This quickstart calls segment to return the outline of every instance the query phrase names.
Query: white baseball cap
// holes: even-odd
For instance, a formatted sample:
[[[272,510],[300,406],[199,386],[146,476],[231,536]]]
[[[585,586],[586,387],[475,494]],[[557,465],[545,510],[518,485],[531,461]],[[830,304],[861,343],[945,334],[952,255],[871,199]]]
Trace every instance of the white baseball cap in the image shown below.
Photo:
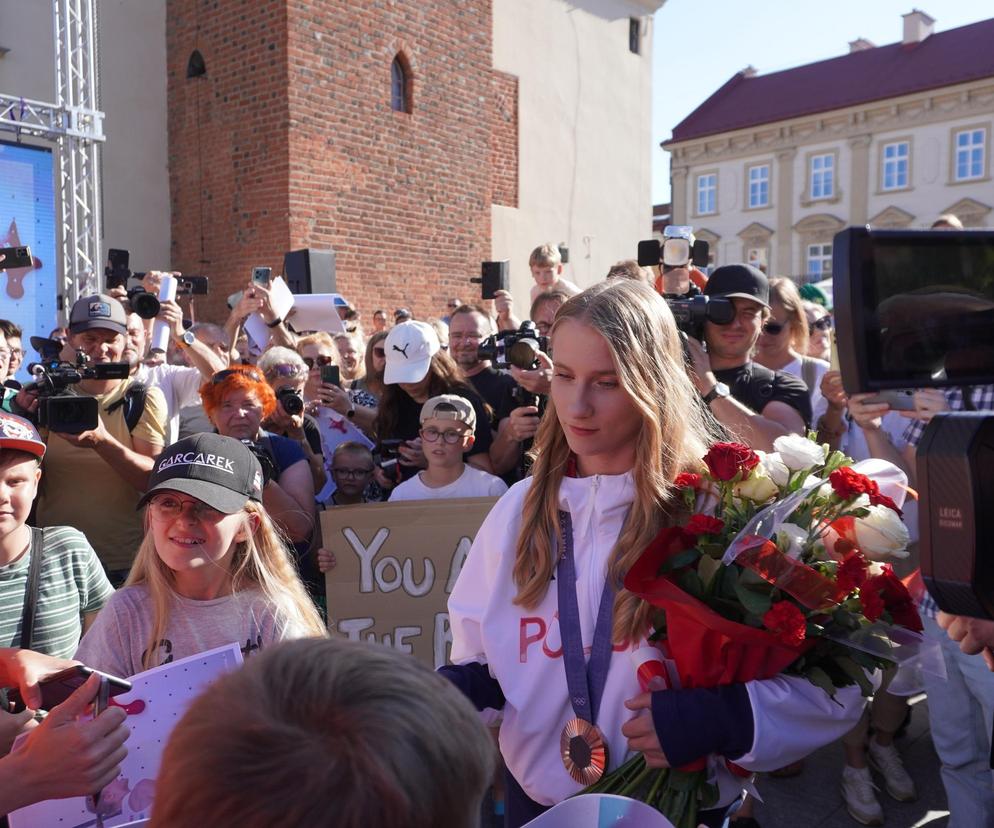
[[[429,324],[419,321],[408,321],[395,326],[391,329],[384,343],[386,362],[384,377],[384,384],[409,383],[417,383],[424,379],[428,372],[432,356],[440,350],[440,343],[436,332]]]

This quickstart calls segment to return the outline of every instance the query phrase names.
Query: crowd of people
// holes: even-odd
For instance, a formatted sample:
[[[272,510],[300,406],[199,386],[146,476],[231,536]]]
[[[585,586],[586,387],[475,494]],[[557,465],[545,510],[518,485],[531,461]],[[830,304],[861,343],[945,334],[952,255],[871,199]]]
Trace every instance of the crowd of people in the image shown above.
[[[371,311],[368,336],[360,308],[339,306],[340,331],[300,331],[274,311],[266,285],[248,283],[224,324],[190,323],[181,304],[166,300],[153,320],[132,312],[124,289],[82,298],[72,306],[68,327],[50,334],[63,366],[127,366],[120,375],[90,370],[58,390],[13,380],[26,356],[18,327],[0,319],[0,377],[7,377],[0,409],[0,649],[0,685],[19,687],[29,709],[0,708],[0,814],[40,799],[92,793],[115,777],[127,734],[122,710],[111,707],[91,722],[78,718],[97,692],[92,680],[38,723],[38,680],[74,660],[122,678],[235,641],[249,662],[194,703],[166,751],[152,824],[177,825],[194,812],[222,824],[316,824],[334,808],[348,825],[473,825],[493,773],[493,751],[482,721],[500,723],[505,824],[518,827],[579,789],[559,763],[559,730],[572,713],[562,659],[528,655],[518,636],[525,615],[552,619],[562,608],[553,548],[558,513],[571,516],[566,555],[575,563],[581,646],[593,646],[603,614],[615,650],[604,666],[601,728],[615,758],[636,749],[661,766],[717,752],[748,770],[803,774],[803,756],[838,739],[842,798],[854,820],[883,825],[880,789],[901,802],[918,796],[896,741],[911,712],[904,697],[888,694],[886,674],[871,704],[845,692],[832,699],[800,678],[736,684],[720,694],[689,690],[640,694],[627,652],[646,635],[646,605],[617,585],[627,568],[674,513],[676,475],[696,468],[710,441],[732,438],[767,452],[779,436],[809,433],[856,459],[887,459],[915,483],[914,452],[926,422],[942,409],[994,409],[994,387],[915,392],[913,411],[896,412],[862,394],[847,394],[831,359],[834,317],[823,293],[743,264],[722,265],[706,276],[686,261],[652,271],[626,259],[585,292],[566,279],[558,248],[545,244],[532,251],[529,319],[519,320],[507,290],[488,303],[448,299],[437,318],[416,319],[408,308]],[[314,640],[326,636],[324,582],[336,552],[321,534],[320,511],[371,502],[500,497],[481,528],[450,600],[453,663],[434,675],[405,658],[363,645]],[[994,825],[994,787],[989,766],[994,677],[977,657],[973,627],[943,631],[911,557],[908,571],[929,636],[940,641],[949,679],[928,678],[930,722],[954,827]],[[731,302],[732,319],[678,327],[666,302],[701,295]],[[704,825],[756,826],[751,797],[723,784],[717,805],[700,816]],[[511,365],[503,348],[480,347],[509,333],[529,340],[528,361]],[[170,342],[164,351],[149,348],[155,323],[166,323]],[[253,313],[265,323],[267,342],[245,334]],[[142,286],[156,294],[163,274],[151,271]],[[78,425],[87,407],[94,400],[95,421]],[[904,515],[914,538],[917,528],[913,506]],[[248,798],[216,796],[239,785]],[[786,751],[776,732],[796,733]],[[306,778],[313,797],[295,794]]]

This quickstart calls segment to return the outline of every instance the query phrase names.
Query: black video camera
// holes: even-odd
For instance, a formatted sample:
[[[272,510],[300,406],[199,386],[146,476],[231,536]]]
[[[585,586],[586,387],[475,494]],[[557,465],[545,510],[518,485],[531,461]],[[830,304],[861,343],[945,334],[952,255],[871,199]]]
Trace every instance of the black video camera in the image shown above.
[[[734,321],[736,313],[733,301],[723,297],[713,297],[702,294],[687,298],[668,296],[663,296],[674,317],[679,330],[699,341],[704,342],[704,322],[709,321],[718,325],[727,325]]]
[[[143,319],[152,319],[156,317],[161,309],[161,304],[157,296],[139,285],[139,286],[132,287],[127,290],[127,298],[131,311]]]
[[[994,384],[994,232],[987,230],[876,230],[854,226],[835,235],[833,250],[833,289],[837,330],[849,334],[838,338],[837,346],[844,387],[850,393],[914,388],[965,387]],[[994,500],[994,411],[963,411],[938,414],[929,422],[918,445],[916,456],[921,569],[924,581],[940,608],[953,614],[994,618],[994,527],[989,506]]]
[[[295,416],[301,414],[304,409],[304,402],[300,394],[294,389],[290,387],[285,387],[276,392],[276,397],[284,412],[289,416]]]
[[[98,403],[95,397],[61,393],[72,385],[87,379],[110,380],[128,378],[131,366],[125,362],[101,364],[90,366],[88,357],[81,351],[77,351],[76,364],[62,361],[58,358],[59,342],[37,337],[31,337],[31,344],[42,356],[43,362],[30,364],[27,369],[34,375],[34,381],[25,386],[25,390],[37,392],[39,399],[37,415],[38,425],[55,432],[78,434],[96,428],[99,421]]]
[[[477,357],[480,361],[490,360],[495,368],[505,370],[513,366],[526,370],[538,367],[538,352],[549,352],[549,338],[539,335],[534,322],[526,319],[517,331],[503,331],[489,337],[479,344]]]

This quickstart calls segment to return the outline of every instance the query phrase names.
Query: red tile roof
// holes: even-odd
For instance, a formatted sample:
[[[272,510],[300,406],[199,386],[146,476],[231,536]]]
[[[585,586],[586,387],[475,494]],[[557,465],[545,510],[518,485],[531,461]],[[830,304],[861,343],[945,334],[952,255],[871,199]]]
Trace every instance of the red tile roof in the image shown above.
[[[740,71],[675,127],[668,144],[895,97],[994,76],[994,18],[931,35],[922,41],[905,46],[900,42],[865,50],[771,74],[749,77]]]

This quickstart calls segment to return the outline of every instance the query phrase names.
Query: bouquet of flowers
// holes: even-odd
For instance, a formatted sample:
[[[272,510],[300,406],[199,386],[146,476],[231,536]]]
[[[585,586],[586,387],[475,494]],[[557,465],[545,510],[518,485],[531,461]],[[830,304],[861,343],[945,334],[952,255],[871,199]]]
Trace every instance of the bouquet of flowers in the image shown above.
[[[736,443],[716,443],[702,460],[707,471],[681,474],[676,481],[690,516],[684,525],[664,528],[625,577],[625,587],[657,608],[650,640],[674,669],[667,671],[661,658],[640,664],[638,672],[643,691],[665,687],[703,688],[770,678],[782,673],[804,677],[834,697],[835,689],[856,683],[867,697],[874,690],[865,672],[900,661],[902,648],[913,649],[921,624],[910,594],[882,558],[907,556],[908,533],[897,504],[843,454],[796,435],[777,439],[774,453],[765,454]],[[751,775],[730,762],[706,757],[680,769],[651,769],[640,753],[583,792],[622,794],[655,806],[678,827],[696,828],[698,810],[716,806],[719,793],[713,782],[714,761],[723,761],[737,776]]]

